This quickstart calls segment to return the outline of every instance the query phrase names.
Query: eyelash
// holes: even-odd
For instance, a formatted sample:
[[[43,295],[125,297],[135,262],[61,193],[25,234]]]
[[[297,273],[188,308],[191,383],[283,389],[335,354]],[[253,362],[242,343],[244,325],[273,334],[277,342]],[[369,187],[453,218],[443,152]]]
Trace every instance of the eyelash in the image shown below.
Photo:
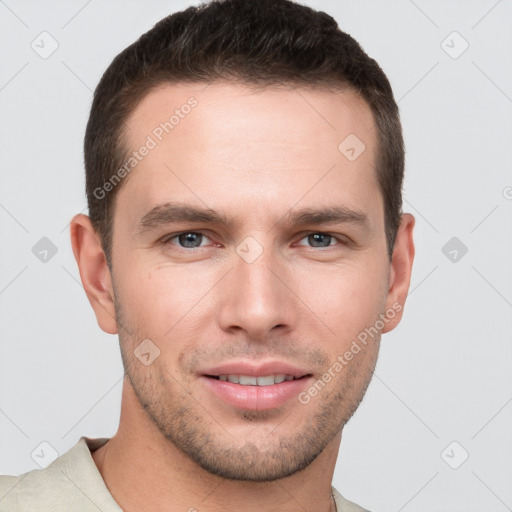
[[[186,248],[170,242],[175,239],[176,239],[182,235],[192,234],[196,235],[200,235],[208,239],[209,239],[208,235],[201,231],[183,231],[165,237],[160,240],[163,245],[172,245],[176,247],[180,250],[189,252],[194,250],[203,248],[205,246],[201,246],[192,248]],[[333,244],[323,247],[305,246],[311,249],[327,249],[334,246],[339,244],[343,245],[347,245],[348,241],[341,238],[332,234],[325,232],[317,231],[313,231],[304,235],[299,241],[301,241],[308,237],[312,235],[318,235],[329,236],[334,240],[338,242],[338,244]]]

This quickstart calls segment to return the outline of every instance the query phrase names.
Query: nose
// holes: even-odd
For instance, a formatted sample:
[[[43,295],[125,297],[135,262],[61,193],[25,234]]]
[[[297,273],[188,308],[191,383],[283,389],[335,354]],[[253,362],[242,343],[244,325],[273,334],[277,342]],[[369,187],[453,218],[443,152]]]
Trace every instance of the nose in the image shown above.
[[[293,293],[293,285],[290,275],[290,270],[282,259],[272,254],[270,250],[266,250],[254,261],[246,260],[237,254],[233,256],[234,266],[222,282],[222,289],[220,293],[219,324],[223,330],[231,332],[244,331],[248,338],[254,340],[263,340],[278,330],[285,332],[295,328],[298,317],[298,302]]]

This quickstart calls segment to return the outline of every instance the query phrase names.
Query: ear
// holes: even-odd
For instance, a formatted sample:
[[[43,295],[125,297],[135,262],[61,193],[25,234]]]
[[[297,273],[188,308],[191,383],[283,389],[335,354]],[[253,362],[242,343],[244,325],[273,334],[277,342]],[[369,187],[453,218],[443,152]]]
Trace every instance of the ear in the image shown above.
[[[73,217],[70,226],[71,243],[74,255],[77,262],[83,287],[96,316],[100,328],[108,334],[117,334],[117,325],[115,317],[114,296],[111,276],[101,244],[99,236],[93,227],[89,217],[79,213]]]
[[[395,311],[395,316],[389,319],[382,330],[382,333],[388,332],[392,330],[398,325],[401,320],[405,303],[409,288],[413,262],[415,251],[413,239],[413,230],[415,222],[415,218],[410,214],[403,214],[397,235],[393,252],[392,257],[389,279],[388,291],[386,301],[386,311]]]

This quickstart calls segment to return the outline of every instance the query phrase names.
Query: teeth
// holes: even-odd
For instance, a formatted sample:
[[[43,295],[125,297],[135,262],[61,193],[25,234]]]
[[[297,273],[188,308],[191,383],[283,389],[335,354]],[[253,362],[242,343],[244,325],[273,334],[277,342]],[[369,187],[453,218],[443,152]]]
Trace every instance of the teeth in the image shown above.
[[[270,376],[257,377],[257,385],[262,386],[266,386],[271,385],[275,383],[274,376],[272,375],[268,375]]]
[[[281,383],[285,381],[291,381],[295,378],[291,375],[280,374],[264,376],[258,376],[258,377],[242,375],[231,375],[219,375],[219,380],[223,381],[227,381],[232,383],[236,383],[241,385],[260,386],[267,386]]]
[[[244,385],[257,385],[258,383],[258,381],[257,377],[247,376],[240,375],[239,378],[239,384]]]

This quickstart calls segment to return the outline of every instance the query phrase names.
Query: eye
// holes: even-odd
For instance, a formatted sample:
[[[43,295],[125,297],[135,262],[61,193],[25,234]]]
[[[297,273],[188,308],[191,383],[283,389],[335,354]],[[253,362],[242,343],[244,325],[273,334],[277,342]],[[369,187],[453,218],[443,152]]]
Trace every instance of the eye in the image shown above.
[[[162,243],[177,246],[182,249],[194,249],[208,245],[211,241],[206,235],[200,232],[182,232],[168,236],[162,239]],[[317,232],[315,233],[311,233],[302,238],[296,245],[304,245],[315,248],[325,248],[343,243],[343,240],[330,234],[321,232]],[[303,241],[307,241],[307,243],[303,243]]]
[[[332,235],[326,233],[318,232],[316,233],[312,233],[306,236],[302,240],[307,240],[311,247],[319,248],[328,247],[332,245],[336,245],[337,242],[341,242],[340,240]],[[298,245],[304,245],[299,242]]]
[[[204,241],[209,241],[208,237],[201,233],[197,232],[183,232],[167,237],[162,240],[162,243],[166,244],[177,245],[181,248],[188,249],[192,249],[200,247],[207,244],[203,244]]]

